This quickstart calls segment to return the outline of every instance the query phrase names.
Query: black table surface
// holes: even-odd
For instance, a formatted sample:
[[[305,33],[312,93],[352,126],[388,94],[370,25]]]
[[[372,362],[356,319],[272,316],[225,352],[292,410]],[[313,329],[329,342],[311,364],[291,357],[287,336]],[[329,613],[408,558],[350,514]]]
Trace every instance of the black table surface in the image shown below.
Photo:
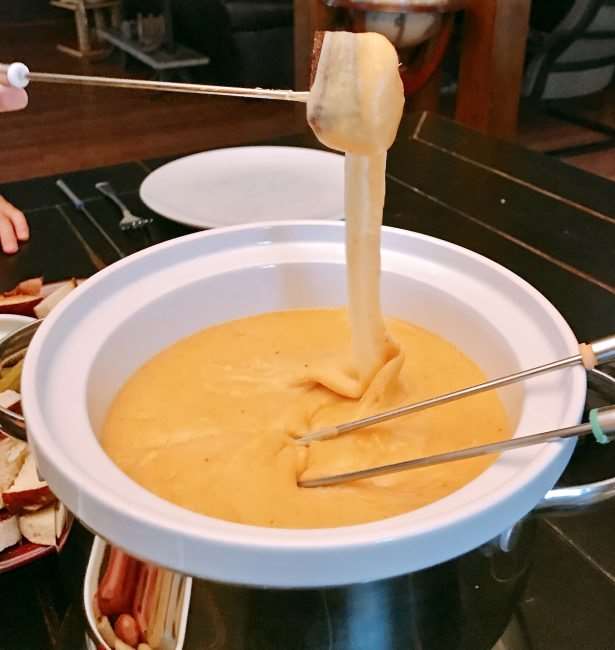
[[[525,278],[555,304],[581,341],[615,332],[615,184],[518,146],[487,138],[440,117],[425,113],[405,119],[389,158],[385,223],[439,237],[483,254]],[[543,517],[539,523],[531,576],[518,608],[525,650],[615,650],[615,503],[569,517]],[[0,576],[0,650],[82,649],[85,628],[81,602],[81,583],[91,541],[91,535],[77,524],[63,553]],[[31,240],[17,255],[0,257],[0,290],[9,289],[22,279],[43,274],[46,282],[92,275],[99,266],[92,251],[107,265],[117,260],[117,255],[100,234],[70,205],[56,187],[54,176],[0,185],[0,193],[27,213],[32,232]],[[62,175],[126,255],[155,243],[187,233],[191,230],[153,214],[138,198],[139,185],[150,171],[171,159],[134,162]],[[615,474],[615,448],[601,448],[590,442],[580,444],[560,484],[604,479]],[[125,233],[118,228],[118,210],[95,191],[94,183],[108,180],[136,214],[155,218],[150,230]],[[318,147],[310,134],[260,143]],[[596,387],[589,392],[588,405],[594,407],[615,401]]]

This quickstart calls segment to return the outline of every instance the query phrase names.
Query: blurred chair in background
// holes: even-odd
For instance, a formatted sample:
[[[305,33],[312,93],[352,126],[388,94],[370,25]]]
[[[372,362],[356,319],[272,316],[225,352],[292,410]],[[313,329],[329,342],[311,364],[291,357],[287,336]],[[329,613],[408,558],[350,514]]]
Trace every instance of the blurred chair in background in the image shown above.
[[[548,115],[609,136],[598,142],[550,151],[554,155],[571,155],[615,147],[615,127],[587,117],[569,108],[563,108],[560,101],[600,93],[612,83],[615,75],[615,0],[565,0],[556,6],[559,11],[548,15],[541,13],[541,2],[536,2],[533,8],[524,86],[524,95],[532,100],[542,103]]]
[[[540,2],[535,3],[537,13],[531,18],[532,29],[528,43],[528,61],[524,84],[524,95],[541,100],[562,99],[592,94],[604,89],[611,83],[615,69],[615,0],[566,0],[559,5],[561,15],[548,17],[539,13]]]

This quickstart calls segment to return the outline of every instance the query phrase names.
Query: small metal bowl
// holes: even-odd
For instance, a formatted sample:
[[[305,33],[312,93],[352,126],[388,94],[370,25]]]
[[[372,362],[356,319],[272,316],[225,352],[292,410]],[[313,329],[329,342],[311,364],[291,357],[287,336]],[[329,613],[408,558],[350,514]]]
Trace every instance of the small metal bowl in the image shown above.
[[[29,344],[41,323],[41,320],[36,320],[28,323],[11,333],[0,341],[0,365],[4,364],[7,360],[17,358],[24,356]],[[23,416],[0,406],[0,431],[10,436],[20,440],[27,441],[25,420]]]

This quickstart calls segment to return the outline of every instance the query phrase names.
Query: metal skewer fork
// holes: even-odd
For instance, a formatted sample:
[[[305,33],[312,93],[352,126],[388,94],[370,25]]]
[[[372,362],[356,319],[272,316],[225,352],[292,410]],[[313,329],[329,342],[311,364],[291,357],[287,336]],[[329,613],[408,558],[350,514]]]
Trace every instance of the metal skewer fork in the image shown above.
[[[579,353],[570,357],[479,384],[416,403],[399,407],[377,414],[342,424],[330,426],[305,435],[296,439],[299,444],[308,444],[314,441],[327,439],[345,433],[363,428],[429,408],[483,392],[515,383],[530,377],[566,367],[582,364],[588,369],[615,360],[615,334],[587,344],[580,344]]]
[[[108,198],[121,210],[122,218],[119,224],[120,229],[125,230],[133,230],[141,228],[153,222],[153,219],[149,218],[141,218],[133,214],[117,195],[109,182],[99,182],[94,185],[98,191]]]
[[[57,187],[66,195],[76,209],[80,211],[85,216],[92,226],[96,229],[118,256],[120,258],[125,257],[125,254],[98,222],[91,212],[87,209],[85,202],[78,197],[67,185],[62,179],[58,179],[56,182]]]
[[[606,443],[615,439],[615,406],[609,406],[590,411],[590,422],[574,426],[469,448],[400,462],[341,474],[302,480],[297,481],[298,486],[307,488],[327,486],[424,467],[485,455],[491,454],[538,444],[557,441],[573,437],[583,436],[593,433],[600,443]]]
[[[232,87],[185,83],[153,81],[134,79],[93,76],[32,72],[22,63],[15,62],[10,64],[0,64],[0,85],[7,85],[21,88],[25,88],[30,82],[38,82],[62,84],[96,86],[182,93],[216,95],[260,99],[267,99],[302,102],[307,102],[309,93],[290,90]]]

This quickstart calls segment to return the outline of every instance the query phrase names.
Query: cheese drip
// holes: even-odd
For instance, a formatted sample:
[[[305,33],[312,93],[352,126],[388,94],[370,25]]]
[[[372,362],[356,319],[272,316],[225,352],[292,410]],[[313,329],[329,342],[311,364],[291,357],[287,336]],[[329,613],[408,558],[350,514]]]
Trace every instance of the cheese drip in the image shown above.
[[[348,308],[351,330],[354,368],[343,376],[330,367],[315,374],[316,379],[331,389],[345,396],[357,398],[363,395],[378,373],[391,361],[388,376],[392,381],[402,362],[398,346],[388,336],[381,313],[380,296],[380,235],[385,192],[386,153],[394,141],[402,114],[404,101],[403,87],[398,71],[398,58],[395,49],[385,37],[372,33],[327,32],[324,37],[314,81],[307,106],[308,120],[319,140],[327,146],[345,153],[345,199]]]

